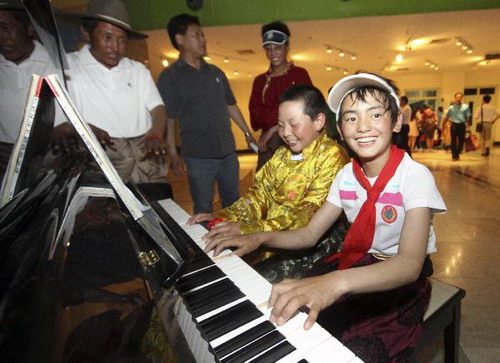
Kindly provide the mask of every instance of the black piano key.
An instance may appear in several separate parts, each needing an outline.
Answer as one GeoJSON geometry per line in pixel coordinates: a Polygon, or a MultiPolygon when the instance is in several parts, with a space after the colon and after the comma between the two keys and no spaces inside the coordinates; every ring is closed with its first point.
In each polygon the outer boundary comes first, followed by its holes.
{"type": "Polygon", "coordinates": [[[213,350],[217,357],[224,357],[228,355],[234,351],[269,333],[275,329],[274,325],[268,321],[265,321],[244,332],[233,338],[213,349],[213,350]]]}
{"type": "Polygon", "coordinates": [[[206,284],[212,281],[222,278],[226,276],[218,267],[214,266],[209,268],[196,272],[188,276],[184,276],[180,278],[176,285],[177,290],[181,293],[184,293],[192,289],[206,284]]]}
{"type": "MultiPolygon", "coordinates": [[[[208,311],[213,310],[225,304],[221,304],[215,307],[218,301],[222,299],[228,303],[237,299],[246,296],[234,285],[229,285],[225,290],[216,289],[220,291],[213,293],[207,294],[207,296],[203,296],[194,301],[189,303],[190,311],[196,311],[200,309],[205,309],[204,307],[208,305],[214,306],[208,311]]],[[[228,280],[227,278],[223,280],[228,280]]]]}
{"type": "Polygon", "coordinates": [[[208,341],[211,341],[237,328],[242,325],[254,320],[263,315],[250,301],[247,300],[239,304],[231,307],[201,322],[200,323],[200,329],[205,335],[208,341]]]}
{"type": "Polygon", "coordinates": [[[241,363],[247,361],[252,358],[281,342],[286,340],[282,334],[276,330],[275,330],[270,333],[246,346],[240,350],[231,355],[224,359],[219,360],[222,363],[241,363]]]}
{"type": "Polygon", "coordinates": [[[246,296],[239,290],[235,292],[229,292],[221,296],[215,298],[205,304],[201,304],[195,308],[191,310],[193,316],[198,317],[207,313],[214,310],[246,296]]]}
{"type": "Polygon", "coordinates": [[[286,339],[282,334],[274,328],[269,332],[256,338],[256,339],[248,341],[246,344],[242,345],[239,349],[232,352],[228,355],[221,356],[220,362],[225,363],[232,362],[230,363],[238,362],[242,362],[256,356],[262,352],[276,345],[282,341],[286,339]]]}
{"type": "Polygon", "coordinates": [[[229,278],[225,278],[207,286],[192,292],[189,292],[182,296],[187,305],[192,306],[196,305],[197,303],[201,301],[203,302],[213,297],[214,296],[223,294],[229,291],[237,291],[239,290],[229,278]]]}
{"type": "Polygon", "coordinates": [[[260,363],[275,362],[296,350],[294,346],[287,341],[284,341],[263,354],[259,356],[254,359],[247,361],[254,363],[260,363]]]}
{"type": "Polygon", "coordinates": [[[186,271],[186,274],[192,272],[214,265],[214,263],[208,256],[203,253],[198,253],[197,255],[196,253],[194,259],[190,262],[189,266],[186,271]]]}

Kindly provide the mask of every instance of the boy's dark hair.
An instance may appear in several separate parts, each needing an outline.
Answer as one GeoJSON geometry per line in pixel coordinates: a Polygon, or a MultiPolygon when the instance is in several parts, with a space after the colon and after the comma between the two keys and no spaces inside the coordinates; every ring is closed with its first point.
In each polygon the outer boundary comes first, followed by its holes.
{"type": "Polygon", "coordinates": [[[185,35],[189,26],[194,24],[200,26],[199,17],[188,14],[184,13],[175,16],[170,19],[167,25],[167,30],[172,46],[179,51],[179,47],[174,37],[178,34],[185,35]]]}
{"type": "Polygon", "coordinates": [[[439,112],[443,112],[443,107],[441,106],[439,106],[438,109],[439,112]]]}
{"type": "Polygon", "coordinates": [[[269,23],[262,26],[261,31],[261,36],[262,36],[267,32],[271,30],[276,30],[285,33],[289,38],[291,35],[290,31],[287,25],[281,21],[275,21],[270,23],[269,23]]]}
{"type": "Polygon", "coordinates": [[[485,95],[484,97],[483,95],[483,100],[485,103],[489,103],[491,100],[491,96],[489,95],[485,95]]]}
{"type": "Polygon", "coordinates": [[[408,104],[408,97],[406,95],[402,95],[404,96],[401,96],[401,100],[406,104],[408,104]]]}
{"type": "Polygon", "coordinates": [[[313,120],[321,113],[326,114],[327,109],[327,105],[324,97],[320,90],[315,87],[311,85],[303,84],[294,85],[289,88],[284,92],[282,94],[279,99],[279,104],[289,101],[302,101],[304,106],[303,113],[308,116],[313,120]]]}
{"type": "MultiPolygon", "coordinates": [[[[386,106],[385,110],[390,113],[391,120],[392,126],[397,122],[399,114],[399,108],[397,103],[393,96],[386,90],[376,86],[363,86],[354,89],[350,93],[352,98],[358,101],[366,102],[366,97],[370,95],[377,100],[386,106]]],[[[374,75],[379,78],[385,81],[394,91],[397,96],[399,93],[399,88],[395,84],[393,80],[386,78],[374,73],[357,71],[356,73],[368,73],[374,75]]],[[[340,125],[343,119],[337,115],[337,123],[340,125]]],[[[340,114],[342,114],[342,105],[340,109],[340,114]]]]}

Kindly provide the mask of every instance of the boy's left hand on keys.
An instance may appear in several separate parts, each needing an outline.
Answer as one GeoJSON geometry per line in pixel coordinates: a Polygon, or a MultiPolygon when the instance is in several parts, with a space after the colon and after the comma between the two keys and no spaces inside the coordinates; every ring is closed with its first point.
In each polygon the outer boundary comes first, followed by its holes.
{"type": "Polygon", "coordinates": [[[202,237],[202,239],[207,241],[211,240],[215,238],[225,238],[233,236],[237,236],[241,234],[240,226],[240,222],[220,222],[213,226],[209,232],[202,237]]]}
{"type": "Polygon", "coordinates": [[[227,237],[218,236],[214,238],[206,240],[206,246],[204,250],[207,253],[212,250],[214,250],[214,257],[218,256],[222,251],[229,248],[233,249],[233,253],[238,256],[243,256],[253,251],[259,247],[263,242],[258,238],[259,234],[255,233],[256,234],[240,235],[235,235],[227,237]]]}

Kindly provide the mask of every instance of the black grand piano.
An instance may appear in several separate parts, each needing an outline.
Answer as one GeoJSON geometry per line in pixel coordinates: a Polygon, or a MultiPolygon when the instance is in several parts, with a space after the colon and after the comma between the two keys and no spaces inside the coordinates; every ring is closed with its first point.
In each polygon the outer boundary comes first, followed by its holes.
{"type": "Polygon", "coordinates": [[[157,185],[124,185],[91,130],[79,115],[56,75],[45,78],[34,76],[23,119],[23,126],[11,157],[0,195],[0,353],[2,361],[11,362],[225,362],[324,361],[333,357],[339,362],[360,362],[357,357],[317,324],[307,333],[301,328],[306,317],[302,312],[279,329],[268,321],[269,311],[266,304],[272,285],[228,250],[215,259],[203,252],[201,237],[206,231],[202,226],[186,226],[189,215],[176,205],[168,188],[157,185]],[[70,154],[53,155],[49,149],[49,142],[54,120],[54,104],[58,102],[79,134],[79,149],[70,154]]]}

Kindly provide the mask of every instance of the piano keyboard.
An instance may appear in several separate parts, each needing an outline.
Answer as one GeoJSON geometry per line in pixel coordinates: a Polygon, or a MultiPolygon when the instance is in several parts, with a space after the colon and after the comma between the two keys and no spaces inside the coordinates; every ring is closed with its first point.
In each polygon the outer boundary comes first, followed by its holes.
{"type": "MultiPolygon", "coordinates": [[[[206,254],[201,251],[194,260],[188,272],[179,279],[176,288],[182,299],[177,300],[176,312],[180,326],[197,362],[302,362],[324,362],[325,360],[339,362],[362,362],[349,349],[345,347],[317,323],[307,332],[302,327],[308,315],[301,312],[282,326],[275,326],[268,320],[271,309],[267,309],[267,301],[270,295],[272,285],[248,265],[239,257],[231,254],[229,249],[214,258],[212,252],[206,254]]],[[[186,222],[190,216],[170,198],[157,202],[176,223],[193,241],[202,250],[205,245],[201,238],[208,231],[200,225],[189,226],[186,222]]]]}

